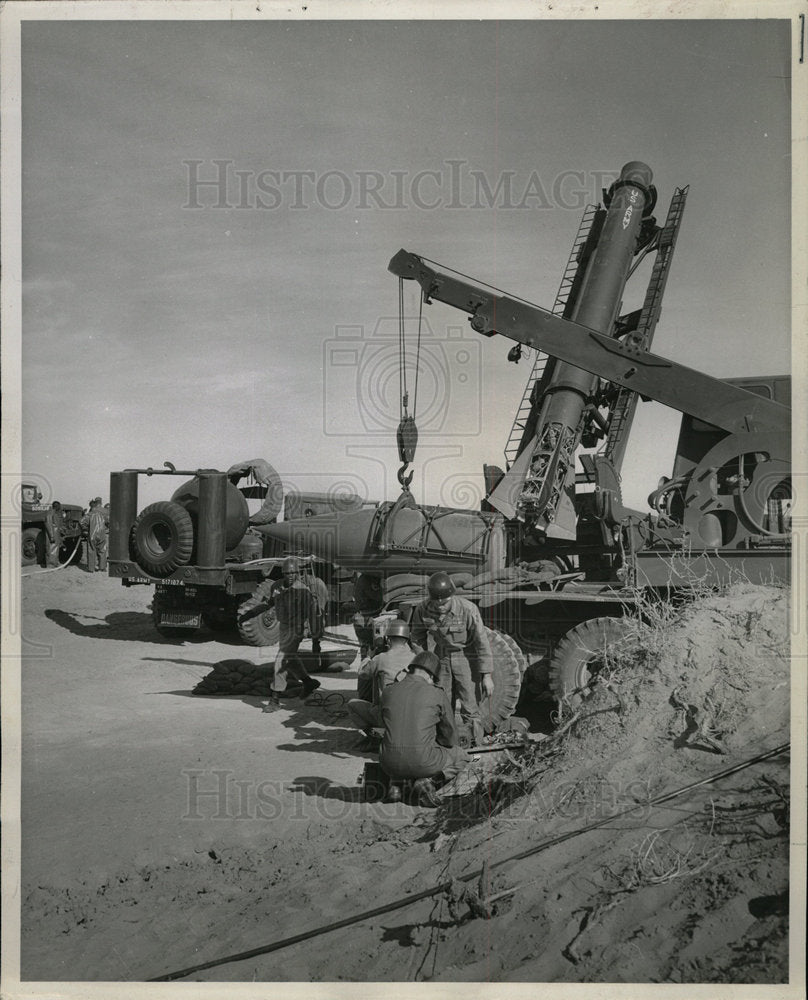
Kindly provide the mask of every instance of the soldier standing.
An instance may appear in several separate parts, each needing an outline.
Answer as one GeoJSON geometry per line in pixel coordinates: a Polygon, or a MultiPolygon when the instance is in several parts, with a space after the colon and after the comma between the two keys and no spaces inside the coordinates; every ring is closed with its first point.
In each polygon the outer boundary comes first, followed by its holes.
{"type": "Polygon", "coordinates": [[[280,703],[279,694],[285,690],[287,685],[287,673],[302,683],[304,699],[320,686],[320,682],[309,675],[302,663],[295,655],[305,634],[306,624],[312,621],[316,614],[315,599],[310,589],[301,579],[298,559],[289,556],[283,562],[283,578],[273,583],[268,600],[274,606],[280,629],[278,654],[276,655],[270,705],[276,708],[280,703]]]}
{"type": "Polygon", "coordinates": [[[107,533],[100,498],[96,498],[90,502],[89,510],[82,520],[82,528],[86,535],[87,559],[87,571],[93,573],[97,568],[104,572],[107,567],[107,533]]]}
{"type": "Polygon", "coordinates": [[[360,660],[364,660],[373,655],[373,645],[374,637],[373,618],[381,612],[384,603],[383,592],[380,578],[369,574],[359,574],[354,580],[354,599],[357,609],[353,619],[354,630],[360,646],[360,660]]]}
{"type": "Polygon", "coordinates": [[[310,572],[303,581],[312,593],[313,599],[311,617],[309,621],[310,633],[312,644],[312,652],[319,657],[321,653],[321,641],[325,630],[326,614],[330,596],[327,584],[321,579],[310,572]]]}
{"type": "Polygon", "coordinates": [[[483,733],[476,688],[478,683],[485,698],[493,694],[493,661],[491,649],[479,611],[471,602],[455,595],[456,587],[446,572],[436,572],[430,577],[428,583],[428,598],[414,609],[411,622],[411,639],[414,647],[427,649],[429,642],[440,660],[439,684],[448,694],[452,703],[459,702],[461,718],[471,731],[471,738],[474,745],[482,741],[483,733]]]}
{"type": "Polygon", "coordinates": [[[63,522],[63,517],[61,513],[61,505],[59,501],[54,501],[47,513],[45,519],[45,528],[47,539],[46,566],[54,568],[59,566],[59,554],[62,540],[63,522]]]}

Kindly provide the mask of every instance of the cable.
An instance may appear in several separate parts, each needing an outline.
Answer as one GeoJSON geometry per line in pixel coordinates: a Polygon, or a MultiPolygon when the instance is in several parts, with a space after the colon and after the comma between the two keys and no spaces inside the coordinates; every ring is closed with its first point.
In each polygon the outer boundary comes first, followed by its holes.
{"type": "Polygon", "coordinates": [[[407,414],[408,389],[407,385],[406,358],[405,322],[404,313],[404,301],[403,278],[399,278],[399,351],[400,419],[403,420],[407,414]]]}
{"type": "Polygon", "coordinates": [[[419,298],[419,310],[417,340],[415,368],[415,381],[412,411],[412,417],[415,421],[417,407],[418,393],[418,384],[420,368],[421,339],[422,337],[422,324],[424,297],[423,291],[419,298]]]}
{"type": "MultiPolygon", "coordinates": [[[[207,969],[272,953],[293,945],[345,927],[360,923],[403,908],[438,894],[448,892],[453,884],[450,880],[436,886],[369,910],[296,935],[249,950],[213,960],[147,980],[149,982],[170,982],[207,969]]],[[[602,820],[543,841],[524,851],[488,864],[488,870],[499,868],[513,861],[522,860],[549,848],[583,834],[598,829],[639,810],[662,804],[698,787],[720,780],[756,764],[786,752],[791,747],[788,742],[733,766],[648,801],[639,803],[602,820]]],[[[469,882],[480,878],[483,867],[457,877],[454,881],[469,882]]]]}
{"type": "Polygon", "coordinates": [[[305,701],[306,706],[321,708],[330,718],[335,719],[343,717],[348,714],[345,708],[346,700],[344,696],[338,692],[331,692],[324,695],[321,689],[313,692],[305,701]]]}

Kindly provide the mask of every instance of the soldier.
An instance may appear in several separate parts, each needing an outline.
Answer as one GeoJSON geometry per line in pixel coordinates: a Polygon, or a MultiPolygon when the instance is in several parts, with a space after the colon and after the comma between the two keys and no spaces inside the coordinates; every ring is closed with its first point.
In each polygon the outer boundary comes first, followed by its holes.
{"type": "Polygon", "coordinates": [[[330,596],[327,584],[313,573],[309,573],[304,582],[312,594],[313,598],[311,616],[309,620],[310,635],[312,643],[312,652],[319,657],[321,653],[321,640],[325,630],[326,614],[330,596]]]}
{"type": "Polygon", "coordinates": [[[380,765],[392,779],[386,802],[398,802],[403,798],[399,782],[412,779],[414,793],[419,804],[437,806],[434,779],[440,774],[450,780],[469,766],[470,755],[458,745],[453,713],[446,694],[437,684],[441,669],[438,657],[429,651],[417,654],[409,666],[407,676],[397,683],[386,686],[382,696],[381,709],[384,735],[380,751],[380,765]]]}
{"type": "Polygon", "coordinates": [[[81,519],[82,531],[86,538],[87,560],[87,571],[91,573],[98,569],[105,573],[107,566],[107,531],[101,507],[101,498],[96,498],[90,502],[89,512],[81,519]]]}
{"type": "Polygon", "coordinates": [[[283,578],[272,585],[268,602],[274,605],[278,622],[280,626],[279,646],[275,661],[270,707],[277,707],[280,703],[279,694],[286,689],[288,672],[303,685],[303,698],[307,697],[320,686],[320,682],[309,675],[302,663],[295,655],[305,634],[306,623],[311,621],[316,614],[315,599],[311,591],[301,579],[298,560],[294,557],[287,557],[283,564],[283,578]]]}
{"type": "Polygon", "coordinates": [[[371,696],[369,700],[359,698],[350,700],[346,705],[353,724],[364,733],[365,739],[358,744],[359,749],[371,749],[375,744],[372,735],[372,730],[382,726],[381,709],[381,700],[384,689],[390,684],[395,682],[404,674],[414,655],[408,641],[410,632],[408,625],[403,620],[393,620],[387,627],[386,637],[388,642],[388,648],[374,656],[369,662],[370,692],[371,696]]]}
{"type": "Polygon", "coordinates": [[[380,578],[369,574],[358,574],[354,582],[354,599],[357,609],[353,619],[354,630],[360,645],[360,660],[364,660],[368,657],[373,655],[373,643],[374,639],[373,620],[382,610],[384,602],[382,587],[380,578]]]}
{"type": "Polygon", "coordinates": [[[101,497],[95,497],[95,501],[96,510],[102,519],[101,528],[97,533],[96,544],[96,549],[98,557],[98,567],[101,572],[106,572],[107,568],[108,542],[109,524],[108,513],[103,506],[101,497]]]}
{"type": "Polygon", "coordinates": [[[493,693],[493,660],[490,646],[479,611],[470,601],[456,596],[454,583],[446,572],[436,572],[430,577],[428,583],[429,597],[414,609],[411,621],[411,639],[414,647],[427,649],[429,639],[440,661],[440,684],[450,697],[452,704],[459,700],[461,719],[470,728],[472,743],[481,743],[483,732],[476,691],[477,682],[484,696],[489,698],[493,693]]]}
{"type": "Polygon", "coordinates": [[[59,554],[61,545],[63,528],[63,516],[61,512],[61,505],[59,501],[54,501],[45,518],[45,528],[47,540],[46,566],[53,568],[59,566],[59,554]]]}

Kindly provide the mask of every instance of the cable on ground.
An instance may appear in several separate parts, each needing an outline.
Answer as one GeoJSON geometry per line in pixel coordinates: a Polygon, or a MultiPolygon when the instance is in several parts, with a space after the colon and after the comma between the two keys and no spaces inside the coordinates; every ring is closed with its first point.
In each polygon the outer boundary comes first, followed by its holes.
{"type": "MultiPolygon", "coordinates": [[[[451,891],[452,881],[447,881],[428,889],[407,896],[375,908],[314,929],[249,950],[213,960],[147,980],[151,982],[170,982],[207,969],[272,953],[336,930],[363,922],[406,907],[440,893],[451,891]]],[[[491,863],[486,862],[488,872],[512,862],[524,859],[588,832],[598,829],[639,810],[664,804],[690,791],[732,775],[749,767],[785,753],[791,748],[789,742],[768,751],[762,752],[735,765],[645,802],[640,802],[607,818],[543,841],[523,851],[491,863]]],[[[480,868],[456,877],[455,881],[470,882],[481,877],[484,869],[480,868]]]]}

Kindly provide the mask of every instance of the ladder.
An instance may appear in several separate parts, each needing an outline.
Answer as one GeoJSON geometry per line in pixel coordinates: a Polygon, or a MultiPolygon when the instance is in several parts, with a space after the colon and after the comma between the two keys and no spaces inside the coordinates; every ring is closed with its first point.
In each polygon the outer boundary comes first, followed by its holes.
{"type": "MultiPolygon", "coordinates": [[[[519,452],[525,427],[532,410],[531,397],[534,387],[543,374],[549,357],[538,350],[515,416],[504,452],[506,463],[506,469],[510,469],[519,452]]],[[[596,205],[587,205],[584,211],[556,297],[552,310],[553,314],[559,316],[563,315],[578,269],[582,251],[586,243],[597,209],[596,205]]]]}
{"type": "MultiPolygon", "coordinates": [[[[645,350],[649,348],[660,316],[663,296],[689,187],[675,189],[664,226],[659,233],[656,255],[637,328],[630,336],[633,344],[645,350]]],[[[603,453],[612,463],[615,469],[620,471],[637,403],[637,391],[621,387],[610,415],[608,435],[603,453]]]]}

